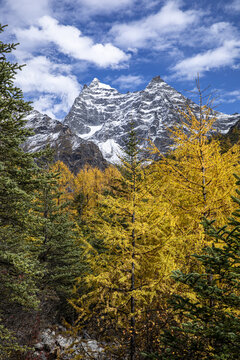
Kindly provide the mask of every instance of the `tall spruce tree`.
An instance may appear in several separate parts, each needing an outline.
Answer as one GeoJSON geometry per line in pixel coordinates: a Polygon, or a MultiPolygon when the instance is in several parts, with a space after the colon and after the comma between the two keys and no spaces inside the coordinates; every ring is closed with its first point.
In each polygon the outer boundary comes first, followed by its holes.
{"type": "Polygon", "coordinates": [[[61,319],[68,315],[67,299],[70,295],[76,278],[81,274],[81,250],[77,241],[77,231],[73,221],[73,215],[71,211],[71,195],[73,183],[73,176],[65,165],[60,162],[52,165],[48,151],[46,151],[41,168],[41,173],[40,184],[36,193],[36,198],[33,207],[33,211],[39,219],[39,223],[35,230],[35,236],[38,241],[38,257],[44,274],[41,280],[41,287],[46,298],[51,297],[55,293],[59,299],[55,301],[58,303],[58,315],[61,319]]]}
{"type": "Polygon", "coordinates": [[[238,185],[237,196],[232,198],[238,207],[233,213],[227,225],[219,229],[215,228],[213,222],[205,219],[204,224],[205,230],[209,238],[213,240],[212,246],[206,247],[202,254],[193,256],[202,266],[203,272],[198,272],[185,274],[180,271],[173,272],[173,278],[189,291],[189,296],[184,296],[176,295],[171,298],[171,306],[174,311],[174,316],[179,320],[162,336],[163,346],[163,353],[155,358],[166,360],[189,359],[196,360],[235,360],[239,358],[240,350],[240,317],[239,313],[240,301],[240,188],[240,177],[236,176],[238,185]]]}
{"type": "MultiPolygon", "coordinates": [[[[34,219],[30,212],[34,189],[36,186],[36,180],[37,168],[34,162],[34,155],[24,153],[21,146],[29,134],[29,130],[23,127],[25,123],[24,116],[31,108],[28,103],[24,102],[22,91],[14,85],[14,75],[22,68],[17,64],[13,64],[7,60],[7,55],[11,53],[15,48],[16,44],[6,44],[0,41],[0,312],[0,316],[6,320],[8,312],[13,312],[14,306],[23,306],[27,308],[37,306],[36,288],[36,279],[40,274],[37,257],[33,252],[34,242],[32,235],[32,227],[34,227],[34,219]]],[[[8,358],[4,351],[4,343],[6,350],[7,339],[3,339],[7,331],[3,332],[1,324],[0,329],[0,350],[1,358],[8,358]]],[[[0,33],[4,31],[4,26],[0,26],[0,33]]]]}

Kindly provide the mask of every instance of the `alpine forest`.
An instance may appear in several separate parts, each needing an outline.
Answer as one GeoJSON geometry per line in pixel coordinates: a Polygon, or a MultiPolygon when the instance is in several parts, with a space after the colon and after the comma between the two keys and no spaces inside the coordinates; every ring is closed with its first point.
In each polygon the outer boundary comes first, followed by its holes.
{"type": "Polygon", "coordinates": [[[56,161],[55,150],[50,145],[38,152],[24,151],[24,144],[34,131],[27,126],[26,116],[32,109],[30,103],[24,101],[22,90],[15,86],[15,76],[22,66],[11,62],[11,53],[17,45],[0,41],[0,360],[100,359],[125,360],[157,359],[166,360],[240,360],[240,149],[239,136],[233,143],[217,132],[211,99],[206,101],[197,79],[198,113],[189,101],[177,110],[175,126],[168,129],[173,145],[163,154],[148,138],[146,147],[140,146],[139,139],[134,129],[137,119],[129,118],[126,142],[117,163],[100,168],[88,164],[72,173],[64,161],[56,161]]]}

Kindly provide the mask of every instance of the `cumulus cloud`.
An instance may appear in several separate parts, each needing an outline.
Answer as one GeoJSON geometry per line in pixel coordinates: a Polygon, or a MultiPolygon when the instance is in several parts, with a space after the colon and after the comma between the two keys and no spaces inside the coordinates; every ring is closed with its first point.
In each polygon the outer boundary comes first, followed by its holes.
{"type": "Polygon", "coordinates": [[[45,112],[50,116],[58,117],[59,112],[67,112],[80,91],[80,86],[75,76],[70,75],[71,67],[67,65],[56,64],[52,62],[44,56],[39,56],[37,57],[31,58],[27,61],[27,65],[16,75],[16,84],[22,89],[24,93],[31,94],[35,94],[34,105],[37,110],[45,112]]]}
{"type": "Polygon", "coordinates": [[[178,34],[191,24],[197,22],[201,15],[201,11],[190,10],[184,11],[180,9],[180,2],[177,0],[169,0],[156,14],[150,15],[139,20],[123,24],[117,24],[113,26],[110,32],[114,38],[116,44],[125,48],[132,47],[140,48],[145,47],[150,47],[154,43],[162,42],[162,37],[167,35],[178,34]]]}
{"type": "Polygon", "coordinates": [[[35,0],[5,0],[1,6],[1,13],[2,17],[6,23],[12,26],[20,25],[24,25],[24,26],[35,23],[39,17],[41,17],[47,14],[51,14],[51,9],[49,4],[49,0],[33,1],[35,0]]]}
{"type": "Polygon", "coordinates": [[[228,66],[233,66],[235,61],[240,57],[240,41],[233,40],[224,42],[223,45],[217,48],[209,50],[191,57],[185,59],[177,63],[172,69],[177,77],[189,79],[193,79],[198,73],[201,75],[205,72],[211,70],[217,69],[221,67],[228,66]]]}
{"type": "Polygon", "coordinates": [[[60,25],[57,20],[49,16],[43,16],[38,20],[39,26],[32,26],[27,29],[17,29],[15,33],[19,41],[24,40],[25,47],[29,48],[51,43],[57,46],[58,50],[64,54],[79,60],[83,60],[91,62],[101,67],[114,66],[129,59],[129,55],[125,54],[123,51],[109,43],[103,44],[94,42],[90,37],[84,36],[79,29],[73,26],[60,25]]]}
{"type": "Polygon", "coordinates": [[[113,83],[117,84],[123,89],[127,88],[128,89],[134,88],[139,85],[143,83],[145,81],[142,76],[136,75],[122,75],[113,81],[113,83]]]}

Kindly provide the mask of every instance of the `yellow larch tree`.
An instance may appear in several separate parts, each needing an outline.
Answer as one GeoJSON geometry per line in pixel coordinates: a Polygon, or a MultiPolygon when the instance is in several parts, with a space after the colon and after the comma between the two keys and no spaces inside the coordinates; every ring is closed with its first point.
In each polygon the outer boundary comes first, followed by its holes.
{"type": "Polygon", "coordinates": [[[101,193],[110,189],[112,179],[117,176],[119,172],[116,167],[112,166],[107,167],[104,171],[97,168],[94,168],[89,165],[85,165],[85,167],[79,171],[76,177],[75,182],[75,203],[78,210],[80,216],[87,222],[89,215],[98,205],[99,197],[101,193]]]}
{"type": "Polygon", "coordinates": [[[86,209],[91,209],[95,207],[97,202],[98,197],[101,191],[104,178],[103,172],[100,169],[91,167],[90,165],[85,165],[85,167],[77,174],[76,179],[76,203],[79,208],[78,209],[81,216],[86,209]]]}
{"type": "Polygon", "coordinates": [[[73,201],[76,190],[76,182],[75,175],[69,170],[68,166],[61,161],[60,160],[50,166],[50,170],[54,173],[58,173],[57,183],[58,181],[59,198],[58,200],[59,204],[66,201],[71,202],[73,201]]]}
{"type": "Polygon", "coordinates": [[[230,195],[234,193],[234,185],[235,181],[233,173],[239,170],[239,144],[231,148],[225,153],[221,154],[220,144],[214,139],[210,140],[211,134],[214,130],[214,125],[216,118],[213,111],[209,105],[203,105],[203,97],[199,85],[197,81],[200,102],[197,110],[190,104],[186,104],[184,110],[179,111],[183,121],[177,126],[170,130],[174,143],[175,149],[167,154],[167,156],[161,156],[161,160],[155,164],[156,173],[154,179],[155,183],[159,180],[161,184],[165,183],[165,187],[159,187],[160,193],[160,197],[164,195],[172,210],[171,211],[175,218],[178,231],[176,241],[176,245],[179,249],[179,257],[184,256],[188,263],[190,254],[196,252],[206,244],[206,238],[201,221],[205,216],[211,219],[216,218],[220,226],[226,221],[226,217],[230,214],[233,209],[233,204],[231,201],[230,195]]]}
{"type": "Polygon", "coordinates": [[[85,285],[85,293],[71,303],[80,315],[74,329],[81,329],[82,324],[92,324],[99,341],[104,341],[112,345],[111,351],[116,351],[118,355],[132,360],[139,358],[140,350],[144,350],[146,333],[145,325],[146,313],[155,311],[156,302],[169,288],[169,274],[172,269],[172,254],[175,250],[171,249],[171,241],[175,227],[167,203],[154,197],[148,187],[148,170],[139,157],[139,150],[133,129],[132,129],[127,146],[126,157],[122,159],[122,165],[113,185],[114,190],[102,195],[91,219],[92,228],[96,242],[90,238],[84,241],[85,258],[88,263],[85,273],[79,277],[76,292],[85,285]]]}

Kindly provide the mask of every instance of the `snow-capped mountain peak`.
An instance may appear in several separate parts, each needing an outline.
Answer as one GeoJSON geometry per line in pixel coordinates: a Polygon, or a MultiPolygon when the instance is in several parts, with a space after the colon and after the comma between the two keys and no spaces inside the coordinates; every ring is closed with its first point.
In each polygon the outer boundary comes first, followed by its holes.
{"type": "MultiPolygon", "coordinates": [[[[83,90],[76,99],[69,113],[64,120],[64,124],[68,125],[73,132],[83,139],[92,141],[99,146],[104,156],[108,161],[113,162],[117,161],[117,153],[121,153],[121,148],[124,147],[129,126],[130,120],[133,119],[136,125],[135,130],[143,146],[147,146],[147,139],[151,139],[160,150],[164,152],[168,149],[171,144],[168,128],[173,126],[180,120],[179,109],[191,100],[189,100],[169,85],[159,76],[152,79],[145,89],[135,92],[129,92],[125,94],[120,93],[109,85],[102,83],[95,77],[89,86],[84,86],[83,90]]],[[[228,115],[220,113],[215,113],[218,119],[217,124],[218,130],[225,133],[240,117],[239,115],[228,115]]],[[[197,113],[198,111],[198,106],[192,102],[191,103],[197,113]]]]}
{"type": "Polygon", "coordinates": [[[95,78],[94,78],[90,84],[88,88],[89,89],[106,89],[108,90],[113,89],[111,86],[100,82],[99,79],[95,78]]]}

